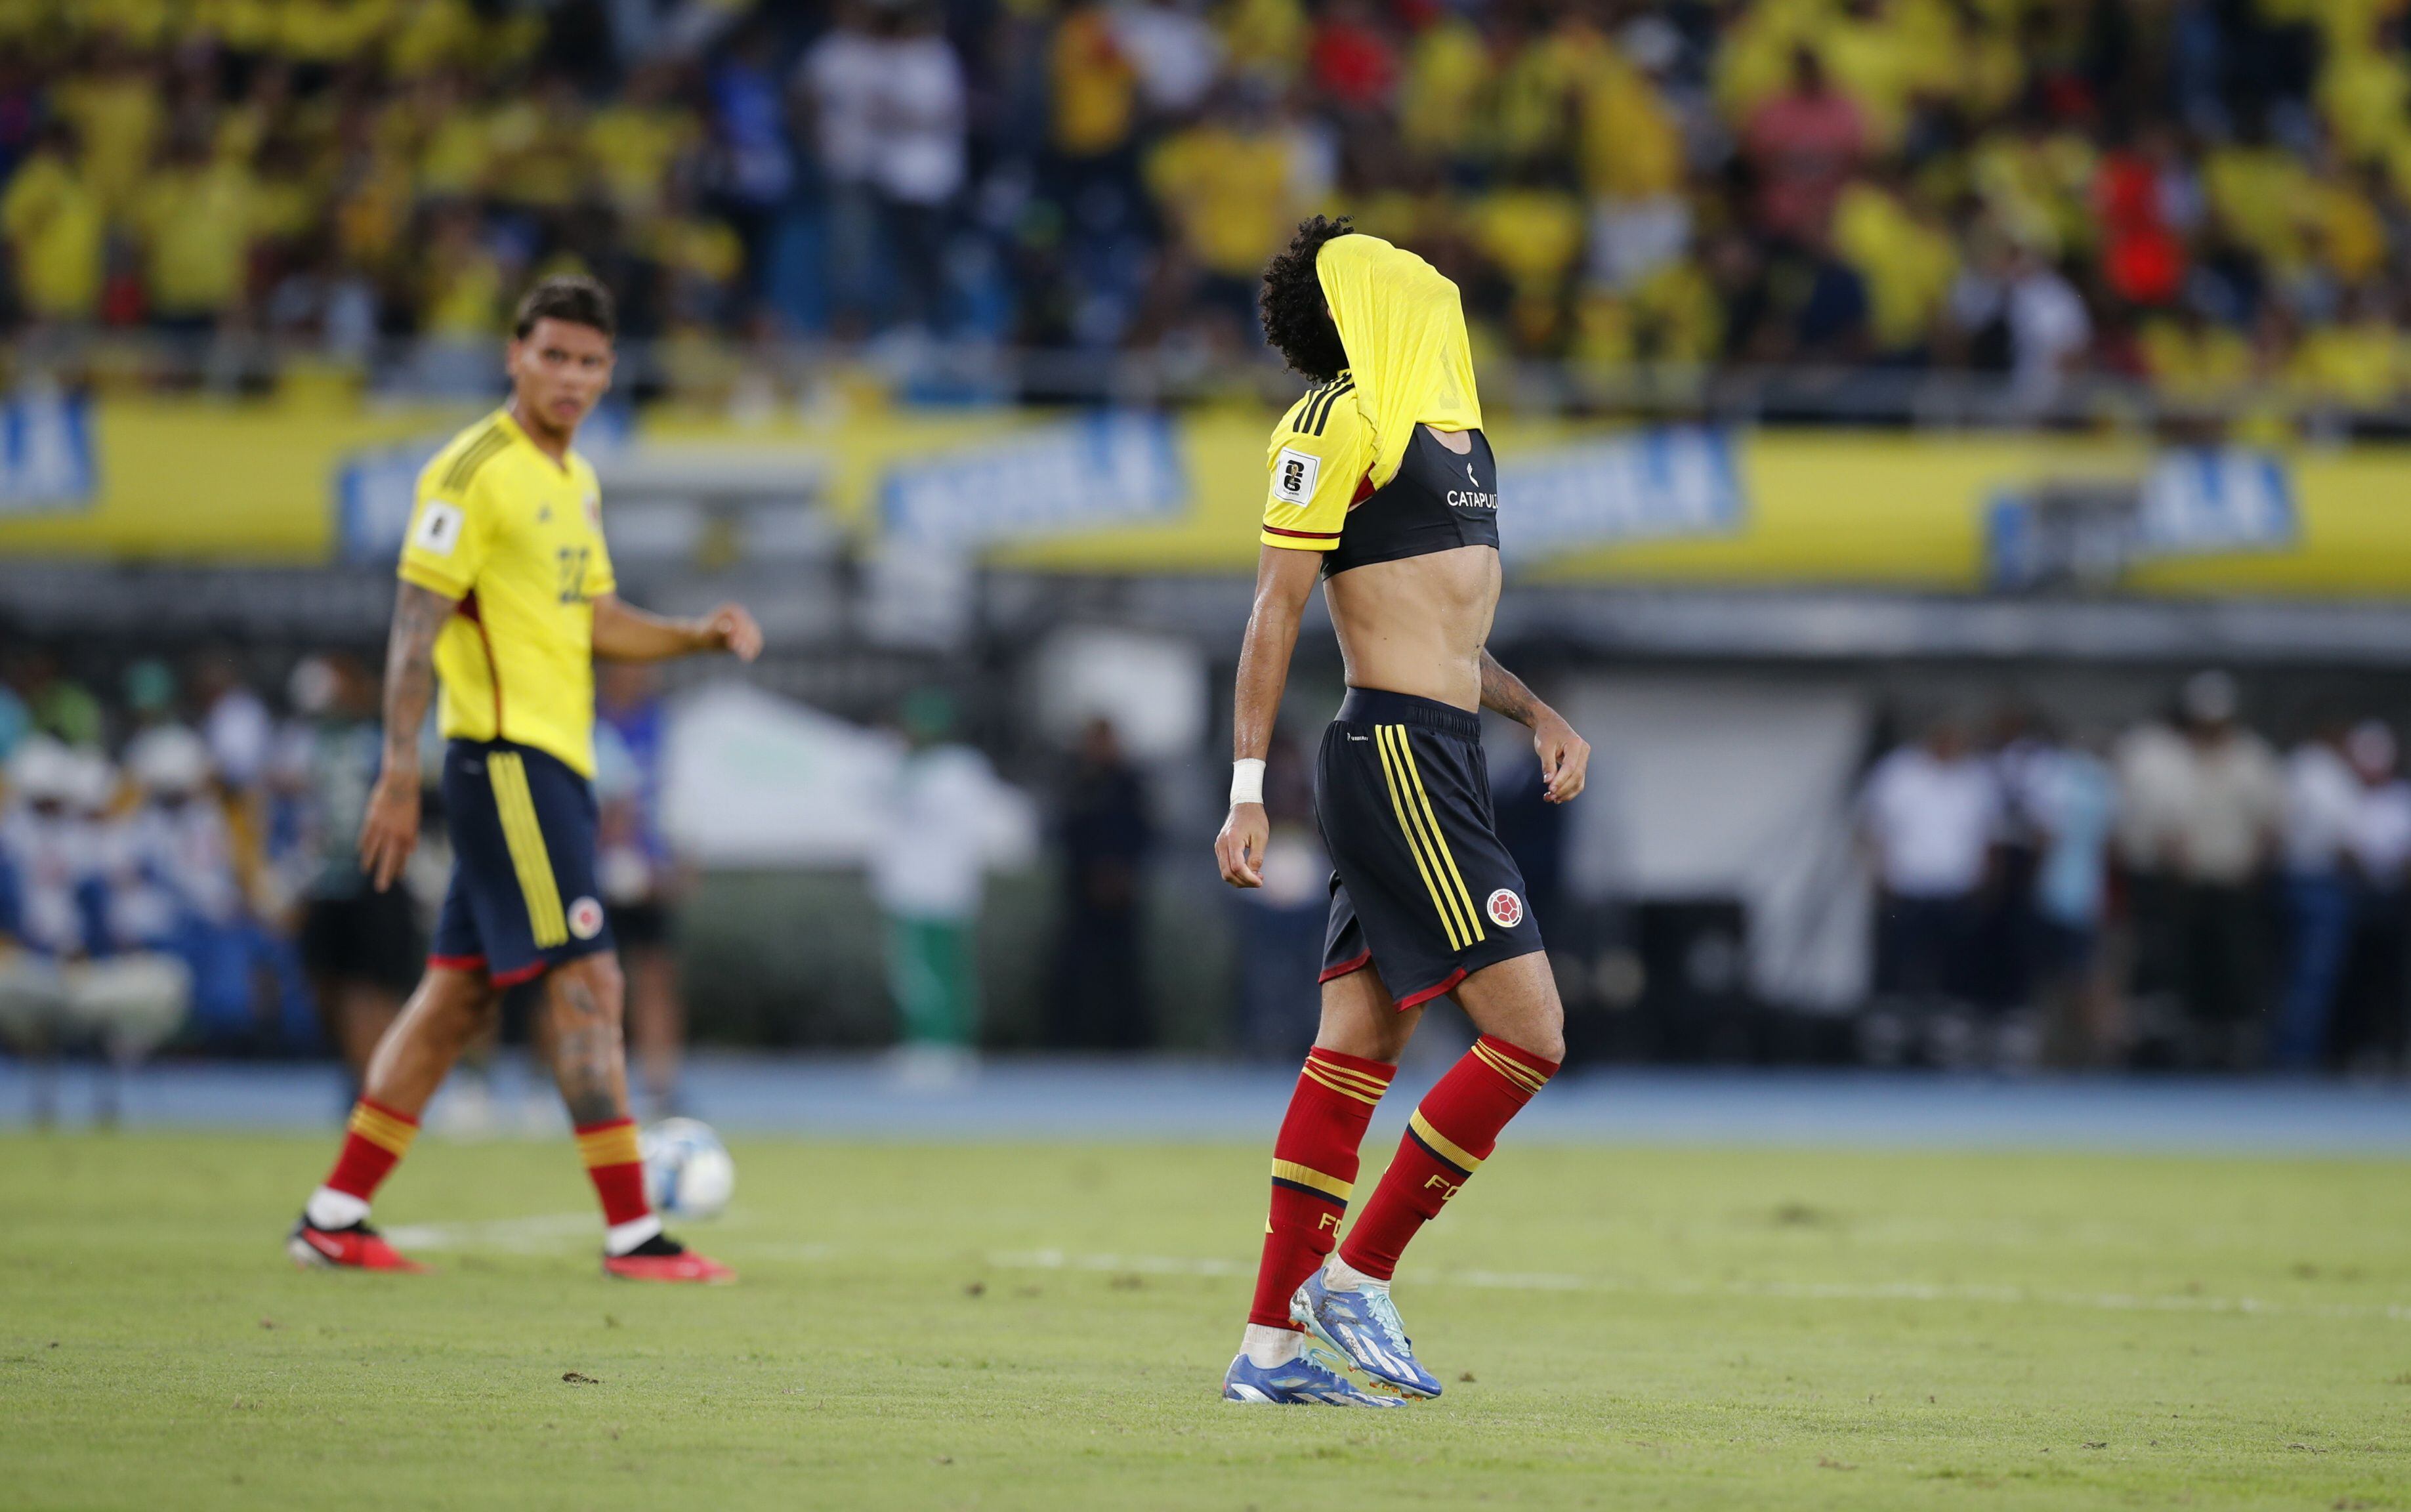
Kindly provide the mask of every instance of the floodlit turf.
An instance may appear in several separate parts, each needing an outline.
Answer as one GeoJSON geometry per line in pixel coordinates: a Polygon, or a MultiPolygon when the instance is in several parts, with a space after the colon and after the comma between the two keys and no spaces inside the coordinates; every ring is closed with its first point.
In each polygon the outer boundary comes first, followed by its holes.
{"type": "Polygon", "coordinates": [[[420,1279],[295,1272],[279,1244],[332,1141],[277,1137],[0,1137],[0,1506],[1285,1507],[1430,1505],[1830,1507],[2231,1506],[2310,1508],[2411,1506],[2411,1168],[2375,1163],[1506,1148],[1409,1256],[1398,1297],[1446,1398],[1385,1415],[1225,1406],[1214,1391],[1237,1336],[1262,1211],[1264,1152],[1246,1148],[855,1147],[740,1140],[738,1207],[691,1236],[744,1270],[731,1289],[644,1288],[598,1277],[584,1184],[566,1143],[419,1144],[379,1211],[443,1270],[420,1279]]]}

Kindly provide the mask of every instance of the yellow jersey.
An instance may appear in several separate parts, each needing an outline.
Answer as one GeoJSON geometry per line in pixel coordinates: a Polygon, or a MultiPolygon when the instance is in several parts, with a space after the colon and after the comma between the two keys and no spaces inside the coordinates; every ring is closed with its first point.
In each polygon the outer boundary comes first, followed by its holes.
{"type": "Polygon", "coordinates": [[[440,727],[446,737],[510,741],[544,750],[590,778],[593,771],[592,601],[616,588],[601,526],[598,482],[590,464],[573,450],[558,464],[533,443],[505,410],[461,431],[422,471],[399,570],[401,580],[458,600],[460,608],[437,636],[433,660],[442,685],[440,727]]]}
{"type": "Polygon", "coordinates": [[[1274,432],[1266,453],[1270,478],[1260,539],[1262,545],[1294,550],[1332,552],[1338,548],[1350,511],[1372,493],[1369,476],[1379,452],[1372,428],[1359,408],[1352,374],[1346,374],[1318,386],[1294,404],[1274,432]]]}

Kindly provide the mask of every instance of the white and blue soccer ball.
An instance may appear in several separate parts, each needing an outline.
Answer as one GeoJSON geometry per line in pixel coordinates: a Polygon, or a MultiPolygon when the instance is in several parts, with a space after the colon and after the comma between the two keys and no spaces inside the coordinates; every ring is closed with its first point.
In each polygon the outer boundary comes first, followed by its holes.
{"type": "Polygon", "coordinates": [[[713,1218],[725,1209],[733,1194],[735,1177],[734,1161],[720,1138],[709,1125],[690,1118],[671,1118],[641,1132],[640,1150],[648,1195],[656,1211],[682,1219],[698,1220],[713,1218]]]}

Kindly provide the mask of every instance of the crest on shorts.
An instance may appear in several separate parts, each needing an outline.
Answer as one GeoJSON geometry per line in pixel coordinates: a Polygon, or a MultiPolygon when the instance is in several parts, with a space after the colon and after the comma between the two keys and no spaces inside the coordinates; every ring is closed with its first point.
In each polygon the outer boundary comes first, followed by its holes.
{"type": "Polygon", "coordinates": [[[1519,896],[1510,889],[1500,888],[1490,894],[1485,903],[1485,911],[1491,920],[1501,928],[1513,928],[1521,922],[1525,916],[1525,905],[1519,896]]]}
{"type": "Polygon", "coordinates": [[[592,940],[601,932],[605,922],[605,911],[597,900],[591,896],[583,896],[572,903],[566,911],[566,922],[571,934],[581,940],[592,940]]]}

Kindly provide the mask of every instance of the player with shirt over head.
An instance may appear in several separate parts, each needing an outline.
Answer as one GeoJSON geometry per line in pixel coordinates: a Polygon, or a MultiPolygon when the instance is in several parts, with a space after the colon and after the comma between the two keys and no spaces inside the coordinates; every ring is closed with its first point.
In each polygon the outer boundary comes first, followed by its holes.
{"type": "Polygon", "coordinates": [[[636,1280],[705,1282],[733,1280],[733,1271],[668,1240],[648,1203],[627,1091],[621,1031],[623,984],[595,873],[593,658],[649,661],[724,649],[748,661],[760,652],[761,632],[745,609],[730,604],[694,621],[657,618],[621,602],[602,532],[597,477],[571,442],[612,378],[615,316],[609,293],[590,278],[560,277],[542,281],[520,302],[506,360],[512,392],[506,406],[461,432],[423,471],[402,556],[387,664],[382,763],[359,834],[361,864],[380,891],[392,886],[416,843],[420,814],[419,729],[440,677],[444,805],[457,859],[423,978],[373,1052],[338,1160],[290,1235],[288,1251],[302,1265],[416,1270],[366,1223],[372,1196],[416,1135],[418,1117],[460,1053],[493,1020],[506,989],[539,979],[555,1074],[604,1212],[606,1273],[636,1280]]]}
{"type": "Polygon", "coordinates": [[[1262,774],[1305,604],[1320,577],[1345,664],[1347,695],[1319,750],[1316,815],[1334,865],[1320,1027],[1273,1151],[1271,1204],[1253,1305],[1222,1393],[1234,1402],[1387,1407],[1440,1394],[1440,1383],[1418,1362],[1388,1289],[1403,1248],[1487,1159],[1502,1128],[1556,1071],[1563,1056],[1563,1012],[1516,866],[1497,836],[1478,711],[1490,708],[1531,728],[1550,802],[1567,802],[1583,789],[1589,746],[1484,649],[1501,587],[1495,461],[1484,436],[1457,289],[1418,256],[1316,215],[1266,270],[1261,301],[1268,342],[1316,385],[1275,430],[1255,598],[1236,676],[1232,805],[1214,849],[1225,881],[1257,888],[1268,833],[1262,774]],[[1371,1199],[1341,1241],[1364,1133],[1427,1003],[1453,993],[1482,1033],[1422,1102],[1371,1199]]]}

